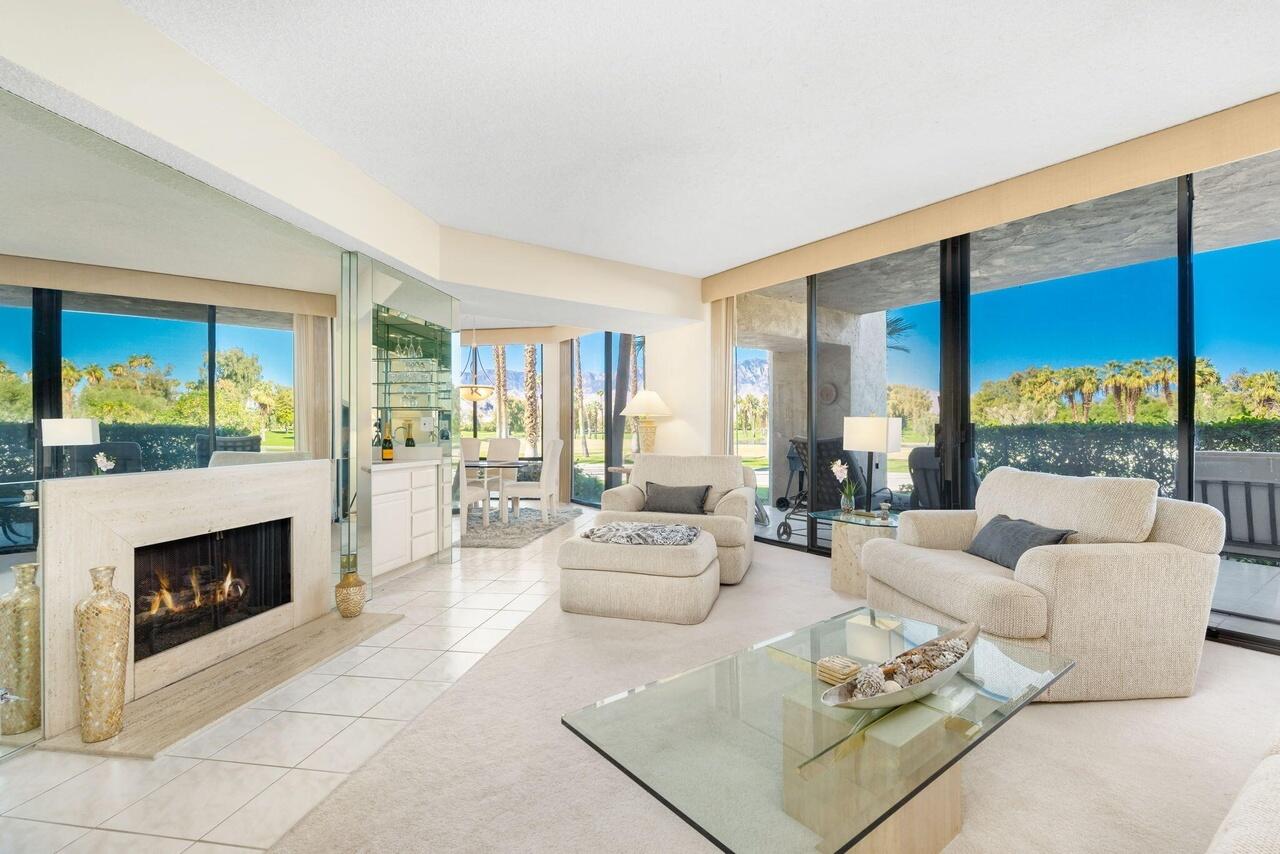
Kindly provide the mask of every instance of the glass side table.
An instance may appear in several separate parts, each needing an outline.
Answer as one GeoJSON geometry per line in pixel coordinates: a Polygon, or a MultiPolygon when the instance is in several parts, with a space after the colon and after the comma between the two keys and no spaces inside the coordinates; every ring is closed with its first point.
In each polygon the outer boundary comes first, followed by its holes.
{"type": "Polygon", "coordinates": [[[832,523],[831,589],[861,597],[866,597],[866,577],[861,565],[861,551],[864,544],[873,539],[887,537],[895,538],[898,525],[898,513],[890,513],[887,520],[876,517],[862,516],[836,509],[811,512],[811,517],[832,523]]]}

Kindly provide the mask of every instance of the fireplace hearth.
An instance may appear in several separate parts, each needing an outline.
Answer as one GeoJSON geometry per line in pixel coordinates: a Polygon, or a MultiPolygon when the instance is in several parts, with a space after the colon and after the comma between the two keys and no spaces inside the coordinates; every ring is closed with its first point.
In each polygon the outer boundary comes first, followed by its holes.
{"type": "Polygon", "coordinates": [[[135,550],[134,583],[134,655],[136,662],[291,602],[291,519],[280,519],[142,547],[135,550]]]}

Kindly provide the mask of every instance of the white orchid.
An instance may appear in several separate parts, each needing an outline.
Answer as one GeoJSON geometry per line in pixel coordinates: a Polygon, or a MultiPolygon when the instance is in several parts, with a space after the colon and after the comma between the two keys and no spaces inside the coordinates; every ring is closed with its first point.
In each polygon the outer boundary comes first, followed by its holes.
{"type": "Polygon", "coordinates": [[[830,467],[838,483],[844,483],[848,477],[848,466],[842,461],[838,459],[831,463],[830,467]]]}
{"type": "Polygon", "coordinates": [[[106,473],[114,469],[116,464],[114,460],[109,457],[103,452],[98,452],[93,458],[95,465],[99,472],[106,473]]]}

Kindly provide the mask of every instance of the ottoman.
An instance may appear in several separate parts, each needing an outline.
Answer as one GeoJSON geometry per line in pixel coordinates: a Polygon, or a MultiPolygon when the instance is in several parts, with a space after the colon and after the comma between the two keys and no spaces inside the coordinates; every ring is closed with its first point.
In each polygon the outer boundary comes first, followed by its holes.
{"type": "Polygon", "coordinates": [[[718,595],[720,580],[716,543],[712,535],[703,530],[691,544],[678,546],[599,543],[578,536],[562,542],[558,554],[560,573],[560,606],[563,611],[590,615],[683,624],[695,624],[704,621],[718,595]]]}

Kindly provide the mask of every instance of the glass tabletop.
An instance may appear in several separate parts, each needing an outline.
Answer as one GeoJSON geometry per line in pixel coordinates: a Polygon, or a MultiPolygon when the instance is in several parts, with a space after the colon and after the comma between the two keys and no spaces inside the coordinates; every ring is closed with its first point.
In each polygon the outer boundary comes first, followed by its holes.
{"type": "Polygon", "coordinates": [[[936,626],[867,608],[860,608],[674,676],[605,699],[562,718],[564,724],[723,849],[739,852],[842,851],[850,847],[1064,674],[1074,664],[1071,660],[981,636],[964,671],[932,695],[895,709],[863,711],[826,707],[819,698],[829,686],[817,679],[815,662],[826,655],[844,655],[861,663],[879,663],[945,632],[936,626]]]}
{"type": "Polygon", "coordinates": [[[812,511],[809,515],[817,519],[834,522],[860,525],[868,527],[877,527],[898,528],[898,514],[890,511],[888,520],[873,516],[867,516],[857,515],[851,512],[835,509],[833,510],[812,511]]]}
{"type": "Polygon", "coordinates": [[[464,463],[465,467],[469,468],[492,469],[516,469],[521,468],[535,461],[531,460],[482,460],[469,460],[464,463]]]}

